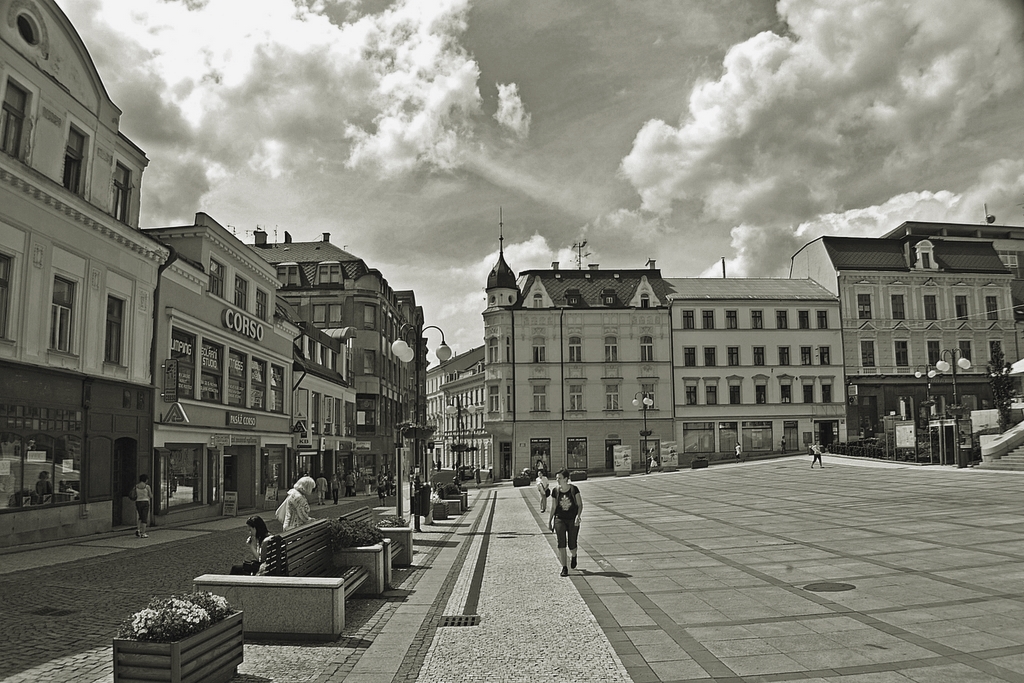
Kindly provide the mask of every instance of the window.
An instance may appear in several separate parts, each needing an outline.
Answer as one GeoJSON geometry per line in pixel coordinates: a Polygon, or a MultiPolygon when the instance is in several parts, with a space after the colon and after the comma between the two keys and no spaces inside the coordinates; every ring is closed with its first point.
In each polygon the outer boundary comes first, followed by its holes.
{"type": "Polygon", "coordinates": [[[571,384],[569,387],[569,411],[584,411],[583,394],[583,385],[579,384],[571,384]]]}
{"type": "Polygon", "coordinates": [[[739,353],[739,347],[731,346],[727,348],[727,364],[730,366],[740,366],[739,353]]]}
{"type": "Polygon", "coordinates": [[[704,365],[710,367],[717,366],[716,357],[716,347],[704,347],[703,351],[704,353],[704,365]]]}
{"type": "Polygon", "coordinates": [[[765,347],[761,346],[754,346],[753,349],[753,364],[756,366],[765,366],[765,347]]]}
{"type": "Polygon", "coordinates": [[[542,308],[543,304],[543,297],[541,293],[535,293],[532,300],[533,308],[542,308]]]}
{"type": "Polygon", "coordinates": [[[652,362],[654,359],[654,355],[653,336],[642,336],[640,340],[640,358],[642,362],[652,362]]]}
{"type": "Polygon", "coordinates": [[[788,311],[784,310],[776,310],[776,325],[777,329],[788,329],[788,311]]]}
{"type": "Polygon", "coordinates": [[[901,320],[905,319],[904,295],[900,294],[893,294],[891,297],[892,319],[897,320],[901,320]]]}
{"type": "Polygon", "coordinates": [[[605,362],[617,362],[617,338],[613,336],[607,336],[604,341],[605,347],[605,362]]]}
{"type": "Polygon", "coordinates": [[[543,412],[547,411],[546,396],[546,385],[533,385],[533,412],[543,412]]]}
{"type": "Polygon", "coordinates": [[[697,405],[697,385],[687,385],[685,388],[685,401],[686,405],[697,405]]]}
{"type": "Polygon", "coordinates": [[[817,323],[818,329],[828,329],[828,310],[817,310],[817,323]]]}
{"type": "Polygon", "coordinates": [[[874,341],[861,341],[861,358],[862,366],[867,367],[875,367],[874,341]]]}
{"type": "Polygon", "coordinates": [[[363,375],[376,375],[376,351],[372,349],[363,349],[363,375]]]}
{"type": "Polygon", "coordinates": [[[327,309],[327,304],[314,304],[312,308],[313,312],[313,323],[316,325],[322,325],[326,323],[327,309]]]}
{"type": "Polygon", "coordinates": [[[323,263],[318,266],[318,283],[322,285],[327,284],[337,284],[341,282],[341,263],[323,263]]]}
{"type": "Polygon", "coordinates": [[[818,353],[820,365],[830,365],[830,347],[826,346],[819,347],[818,353]]]}
{"type": "Polygon", "coordinates": [[[605,385],[605,410],[619,410],[619,385],[615,384],[605,385]]]}
{"type": "Polygon", "coordinates": [[[224,279],[225,277],[224,266],[212,258],[210,262],[209,283],[209,293],[216,296],[223,298],[224,294],[224,279]]]}
{"type": "Polygon", "coordinates": [[[609,289],[605,289],[602,293],[602,301],[604,305],[609,306],[614,305],[616,299],[614,290],[609,289]]]}
{"type": "Polygon", "coordinates": [[[19,157],[21,153],[21,144],[28,96],[27,92],[8,81],[4,101],[0,113],[0,150],[14,157],[19,157]]]}
{"type": "Polygon", "coordinates": [[[790,348],[787,346],[779,346],[778,349],[778,364],[781,366],[786,366],[790,364],[790,348]]]}
{"type": "Polygon", "coordinates": [[[271,397],[270,408],[271,411],[277,413],[284,413],[284,366],[272,365],[270,378],[271,382],[270,399],[271,397]]]}
{"type": "Polygon", "coordinates": [[[122,354],[122,345],[124,301],[116,297],[108,296],[107,300],[104,361],[108,363],[121,364],[122,354]]]}
{"type": "Polygon", "coordinates": [[[763,312],[759,310],[752,310],[751,313],[751,329],[763,329],[763,312]]]}
{"type": "Polygon", "coordinates": [[[489,412],[496,413],[500,411],[500,405],[499,403],[500,399],[499,386],[493,385],[488,387],[488,408],[489,412]]]}
{"type": "Polygon", "coordinates": [[[266,322],[268,318],[268,296],[266,291],[257,288],[255,300],[255,310],[257,318],[266,322]]]}
{"type": "Polygon", "coordinates": [[[726,325],[726,329],[738,329],[738,315],[736,310],[727,310],[725,313],[726,325]]]}
{"type": "Polygon", "coordinates": [[[858,318],[861,319],[871,319],[872,316],[871,311],[871,294],[857,294],[858,318]]]}
{"type": "Polygon", "coordinates": [[[1001,353],[1001,341],[989,341],[989,359],[991,360],[1001,353]]]}
{"type": "Polygon", "coordinates": [[[832,403],[832,386],[829,384],[823,384],[821,388],[821,399],[823,403],[832,403]]]}
{"type": "Polygon", "coordinates": [[[545,340],[541,337],[534,337],[532,344],[533,363],[542,363],[546,361],[545,346],[545,340]]]}
{"type": "Polygon", "coordinates": [[[582,362],[582,342],[581,337],[573,336],[569,338],[568,346],[569,356],[569,362],[577,363],[582,362]]]}
{"type": "Polygon", "coordinates": [[[781,403],[792,403],[792,386],[789,384],[781,384],[780,389],[781,403]]]}
{"type": "Polygon", "coordinates": [[[236,275],[234,286],[234,305],[246,311],[248,300],[248,281],[241,277],[236,275]]]}
{"type": "Polygon", "coordinates": [[[894,345],[895,365],[899,367],[905,367],[909,365],[908,348],[908,342],[905,340],[895,340],[894,345]]]}
{"type": "Polygon", "coordinates": [[[803,396],[803,403],[814,403],[814,384],[802,384],[803,396]]]}
{"type": "Polygon", "coordinates": [[[171,358],[177,361],[177,393],[179,398],[194,398],[194,385],[195,371],[194,352],[196,340],[195,336],[174,328],[171,337],[171,358]]]}
{"type": "Polygon", "coordinates": [[[367,304],[363,306],[363,329],[369,330],[373,330],[377,329],[377,310],[376,306],[367,304]]]}
{"type": "Polygon", "coordinates": [[[714,310],[702,310],[702,329],[715,329],[714,316],[714,310]]]}
{"type": "Polygon", "coordinates": [[[650,297],[646,294],[642,294],[640,298],[640,308],[645,309],[650,308],[650,297]]]}
{"type": "Polygon", "coordinates": [[[222,369],[223,347],[204,341],[201,350],[201,387],[200,397],[203,401],[215,403],[222,403],[222,369]]]}
{"type": "Polygon", "coordinates": [[[116,163],[113,179],[114,193],[113,201],[114,216],[116,220],[127,223],[129,220],[130,200],[131,194],[131,171],[120,163],[116,163]]]}
{"type": "Polygon", "coordinates": [[[578,306],[581,302],[581,292],[577,289],[572,290],[568,290],[566,293],[566,301],[567,305],[572,306],[578,306]]]}
{"type": "Polygon", "coordinates": [[[54,278],[53,292],[51,309],[50,342],[50,349],[71,353],[71,337],[72,331],[75,284],[72,282],[59,276],[54,278]]]}
{"type": "Polygon", "coordinates": [[[766,391],[766,385],[760,384],[755,385],[755,402],[758,404],[767,404],[766,391]]]}
{"type": "Polygon", "coordinates": [[[0,254],[0,338],[7,338],[7,325],[9,306],[10,291],[11,261],[10,257],[0,254]]]}
{"type": "Polygon", "coordinates": [[[85,146],[85,136],[73,126],[69,128],[64,161],[63,186],[73,193],[78,194],[82,193],[82,176],[85,146]]]}
{"type": "Polygon", "coordinates": [[[741,404],[741,385],[729,385],[729,403],[735,405],[741,404]]]}
{"type": "Polygon", "coordinates": [[[928,364],[933,367],[941,358],[940,341],[936,340],[927,340],[927,348],[928,364]]]}
{"type": "Polygon", "coordinates": [[[972,360],[971,340],[963,340],[958,342],[958,346],[960,350],[960,355],[968,360],[972,360]]]}
{"type": "Polygon", "coordinates": [[[297,286],[301,284],[299,269],[297,265],[278,265],[277,272],[278,278],[285,286],[297,286]]]}
{"type": "Polygon", "coordinates": [[[246,358],[245,354],[233,350],[229,350],[228,355],[228,372],[227,401],[228,405],[241,407],[245,407],[246,389],[246,358]]]}
{"type": "MultiPolygon", "coordinates": [[[[500,362],[499,355],[499,343],[497,338],[493,337],[488,340],[487,347],[488,363],[496,363],[500,362]]],[[[571,349],[570,351],[570,361],[571,359],[571,349]]]]}
{"type": "Polygon", "coordinates": [[[968,320],[968,314],[967,297],[964,295],[955,295],[955,306],[956,318],[959,320],[968,320]]]}
{"type": "Polygon", "coordinates": [[[985,296],[986,316],[988,320],[998,320],[998,308],[997,297],[993,296],[985,296]]]}
{"type": "Polygon", "coordinates": [[[684,347],[683,352],[684,350],[684,366],[691,367],[696,366],[696,347],[684,347]]]}
{"type": "Polygon", "coordinates": [[[937,305],[937,299],[935,295],[924,295],[923,299],[924,301],[925,319],[930,320],[938,320],[937,305]]]}
{"type": "Polygon", "coordinates": [[[682,325],[683,329],[695,329],[695,314],[693,310],[683,310],[682,313],[682,325]]]}
{"type": "Polygon", "coordinates": [[[249,406],[254,409],[262,410],[266,410],[266,373],[267,365],[265,361],[253,358],[250,365],[250,397],[249,406]]]}
{"type": "Polygon", "coordinates": [[[718,403],[717,396],[717,385],[713,384],[709,384],[705,386],[705,397],[707,405],[715,405],[718,403]]]}
{"type": "Polygon", "coordinates": [[[800,349],[801,361],[801,365],[812,365],[812,347],[808,346],[801,346],[800,349]]]}
{"type": "Polygon", "coordinates": [[[342,322],[342,304],[329,304],[327,307],[327,319],[329,324],[336,325],[340,325],[342,322]]]}

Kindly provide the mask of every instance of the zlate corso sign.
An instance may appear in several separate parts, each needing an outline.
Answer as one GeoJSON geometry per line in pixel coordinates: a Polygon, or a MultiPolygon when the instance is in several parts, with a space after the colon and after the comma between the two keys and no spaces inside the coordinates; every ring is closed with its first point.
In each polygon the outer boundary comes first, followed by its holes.
{"type": "Polygon", "coordinates": [[[225,309],[222,313],[222,324],[227,328],[257,341],[262,341],[264,334],[264,328],[262,324],[242,314],[230,309],[225,309]]]}

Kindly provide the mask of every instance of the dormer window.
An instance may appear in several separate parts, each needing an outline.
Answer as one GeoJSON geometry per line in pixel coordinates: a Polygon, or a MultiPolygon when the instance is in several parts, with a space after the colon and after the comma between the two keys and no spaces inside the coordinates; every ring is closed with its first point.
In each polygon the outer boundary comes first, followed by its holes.
{"type": "Polygon", "coordinates": [[[615,301],[615,291],[611,289],[607,289],[602,292],[602,303],[607,306],[614,305],[615,301]]]}
{"type": "Polygon", "coordinates": [[[566,296],[567,304],[571,306],[576,306],[580,305],[581,301],[581,295],[579,290],[567,290],[566,296]]]}
{"type": "Polygon", "coordinates": [[[923,240],[915,245],[915,251],[917,259],[916,268],[921,269],[933,270],[937,268],[934,257],[934,244],[929,240],[923,240]]]}
{"type": "Polygon", "coordinates": [[[337,262],[324,262],[319,265],[318,270],[318,283],[322,285],[325,284],[337,284],[341,282],[341,264],[337,262]]]}
{"type": "Polygon", "coordinates": [[[533,308],[543,308],[543,297],[541,293],[536,293],[533,297],[533,308]]]}
{"type": "Polygon", "coordinates": [[[294,263],[288,264],[278,264],[277,269],[278,278],[285,286],[296,286],[301,285],[298,264],[294,263]]]}
{"type": "Polygon", "coordinates": [[[640,297],[640,308],[645,309],[650,308],[650,297],[646,294],[642,294],[640,297]]]}

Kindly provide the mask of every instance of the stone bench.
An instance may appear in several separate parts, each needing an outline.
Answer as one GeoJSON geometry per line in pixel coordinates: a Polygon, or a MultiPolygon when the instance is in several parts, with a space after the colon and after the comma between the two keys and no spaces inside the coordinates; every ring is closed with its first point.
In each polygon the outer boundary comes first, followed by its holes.
{"type": "Polygon", "coordinates": [[[206,574],[194,579],[193,588],[224,596],[235,608],[243,611],[243,630],[247,639],[256,640],[278,639],[334,640],[341,634],[345,621],[345,600],[359,590],[371,575],[365,567],[346,568],[339,577],[333,563],[329,521],[317,520],[311,523],[265,540],[263,550],[266,575],[251,576],[206,574]]]}

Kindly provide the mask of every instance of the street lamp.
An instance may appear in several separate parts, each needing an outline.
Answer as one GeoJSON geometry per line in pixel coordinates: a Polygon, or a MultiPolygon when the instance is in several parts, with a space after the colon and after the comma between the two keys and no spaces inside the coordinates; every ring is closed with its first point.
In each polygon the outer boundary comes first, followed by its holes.
{"type": "Polygon", "coordinates": [[[651,431],[647,427],[647,411],[653,406],[654,402],[653,396],[644,390],[635,394],[632,404],[642,410],[643,416],[643,430],[639,431],[642,438],[642,443],[641,447],[645,463],[645,472],[650,473],[650,461],[647,446],[647,438],[651,435],[651,431]]]}
{"type": "MultiPolygon", "coordinates": [[[[424,342],[423,335],[428,329],[435,329],[441,333],[441,342],[434,353],[439,362],[444,362],[451,358],[452,350],[445,342],[443,330],[436,326],[423,327],[415,337],[413,347],[402,338],[408,331],[418,329],[412,324],[403,324],[399,331],[398,338],[391,344],[391,350],[398,359],[405,363],[414,362],[415,392],[414,417],[412,421],[413,459],[413,466],[419,465],[424,466],[421,462],[421,450],[419,445],[423,436],[422,432],[424,426],[420,424],[420,414],[421,392],[420,377],[421,347],[424,342]]],[[[402,516],[402,491],[400,453],[396,458],[396,515],[402,516]]],[[[410,479],[410,486],[414,483],[410,479]]]]}
{"type": "Polygon", "coordinates": [[[954,421],[954,435],[955,439],[954,446],[957,465],[960,468],[966,467],[960,448],[960,441],[959,420],[963,407],[959,402],[956,376],[958,366],[963,372],[971,368],[971,361],[963,355],[963,351],[957,347],[942,351],[939,361],[934,365],[940,374],[951,370],[953,393],[953,405],[947,406],[947,412],[952,414],[954,421]],[[945,360],[947,354],[951,362],[945,360]]]}
{"type": "Polygon", "coordinates": [[[927,424],[927,416],[931,414],[930,408],[936,403],[931,396],[931,380],[939,373],[933,369],[929,369],[927,365],[920,365],[915,371],[914,376],[919,379],[926,378],[926,399],[920,406],[928,409],[925,418],[927,424]]]}
{"type": "Polygon", "coordinates": [[[454,464],[456,471],[463,464],[462,459],[462,453],[466,453],[477,450],[475,446],[469,446],[464,442],[463,435],[465,431],[463,414],[475,414],[479,410],[474,406],[463,406],[461,396],[455,396],[455,404],[450,404],[445,407],[445,414],[456,417],[456,436],[452,446],[452,450],[456,455],[457,460],[454,464]]]}

